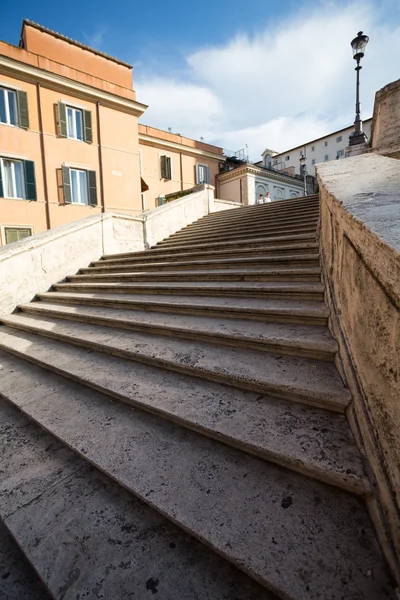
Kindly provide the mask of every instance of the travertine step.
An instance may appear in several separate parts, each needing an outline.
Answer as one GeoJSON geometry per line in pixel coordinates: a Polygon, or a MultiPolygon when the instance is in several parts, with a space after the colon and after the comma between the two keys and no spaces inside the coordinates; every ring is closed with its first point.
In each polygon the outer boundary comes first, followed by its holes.
{"type": "Polygon", "coordinates": [[[79,283],[75,282],[55,284],[53,288],[60,291],[75,292],[92,292],[124,294],[144,293],[149,294],[168,294],[172,295],[181,294],[199,296],[234,297],[283,299],[317,301],[324,301],[324,287],[322,283],[312,282],[307,283],[297,282],[209,282],[205,283],[186,281],[182,282],[146,283],[141,282],[129,283],[79,283]]]}
{"type": "MultiPolygon", "coordinates": [[[[0,596],[1,600],[50,600],[52,598],[33,568],[28,562],[1,519],[1,512],[0,515],[0,596]]],[[[4,425],[0,425],[0,448],[3,448],[3,431],[4,425]]],[[[1,400],[0,403],[0,420],[3,424],[5,415],[1,413],[1,400]]]]}
{"type": "Polygon", "coordinates": [[[192,260],[200,260],[220,258],[262,257],[268,257],[304,254],[314,254],[318,252],[319,247],[317,243],[313,242],[295,244],[289,244],[276,247],[256,248],[250,248],[242,247],[238,249],[215,250],[211,249],[198,250],[190,251],[186,250],[180,251],[176,250],[168,251],[154,248],[150,250],[134,253],[130,256],[126,257],[110,259],[105,258],[91,263],[94,266],[123,264],[126,262],[141,262],[145,259],[148,263],[159,262],[165,260],[169,261],[192,260]]]}
{"type": "Polygon", "coordinates": [[[0,353],[4,377],[0,385],[0,393],[6,398],[20,397],[25,399],[27,390],[32,389],[36,397],[50,395],[57,380],[51,373],[57,374],[143,410],[264,459],[359,495],[365,494],[370,488],[359,453],[344,415],[267,396],[167,371],[151,366],[75,347],[59,341],[49,340],[44,345],[41,336],[16,331],[11,335],[6,332],[1,337],[3,349],[7,348],[8,356],[0,353]],[[15,379],[12,375],[17,365],[19,374],[18,391],[14,391],[15,379]],[[308,435],[303,436],[306,428],[308,435]]]}
{"type": "Polygon", "coordinates": [[[319,267],[292,267],[281,266],[274,268],[248,268],[186,270],[182,271],[178,270],[164,271],[166,272],[140,271],[127,273],[95,274],[82,274],[67,276],[67,281],[76,282],[118,282],[122,283],[128,281],[137,282],[156,281],[194,281],[198,282],[203,281],[216,281],[220,282],[233,281],[240,281],[244,282],[251,281],[298,281],[319,282],[321,279],[321,271],[319,267]]]}
{"type": "MultiPolygon", "coordinates": [[[[4,317],[0,320],[8,327],[34,333],[112,355],[122,357],[201,378],[302,403],[343,413],[351,401],[350,393],[345,387],[333,363],[300,357],[225,346],[199,341],[194,341],[140,332],[134,334],[129,331],[101,326],[19,313],[4,317]]],[[[8,330],[2,329],[2,336],[8,330]]]]}
{"type": "Polygon", "coordinates": [[[294,210],[301,209],[305,209],[309,207],[319,207],[319,197],[317,195],[301,199],[290,200],[286,200],[283,202],[274,202],[263,204],[240,206],[237,208],[211,213],[202,218],[212,220],[218,219],[233,218],[244,215],[252,215],[255,219],[262,215],[282,214],[289,213],[294,210]]]}
{"type": "Polygon", "coordinates": [[[333,362],[337,351],[337,346],[327,327],[289,323],[264,323],[239,319],[228,319],[221,317],[216,317],[189,315],[177,315],[128,309],[77,305],[77,306],[54,304],[41,301],[18,306],[26,314],[34,314],[45,317],[52,317],[80,322],[145,332],[177,338],[198,340],[232,346],[236,348],[249,348],[257,350],[309,357],[333,362]]]}
{"type": "Polygon", "coordinates": [[[242,298],[198,297],[179,295],[170,296],[162,295],[126,294],[122,295],[95,293],[77,293],[47,292],[36,295],[45,302],[52,302],[116,308],[127,308],[178,314],[191,314],[215,316],[222,316],[226,318],[237,318],[268,322],[283,322],[302,323],[316,325],[327,325],[328,321],[329,311],[324,303],[288,300],[274,300],[251,298],[242,298]]]}
{"type": "MultiPolygon", "coordinates": [[[[40,395],[20,401],[22,410],[79,456],[63,455],[64,472],[51,470],[53,485],[39,477],[35,501],[24,505],[6,519],[7,525],[35,557],[42,555],[50,534],[67,557],[57,570],[58,555],[51,551],[47,572],[55,579],[71,562],[71,554],[77,555],[76,537],[89,557],[88,546],[94,555],[93,562],[100,556],[109,565],[119,566],[131,555],[140,566],[142,586],[156,563],[169,582],[168,589],[174,598],[186,598],[184,587],[194,569],[212,585],[207,570],[179,540],[174,541],[179,550],[172,558],[168,548],[173,534],[167,535],[164,544],[159,542],[158,532],[164,530],[164,518],[146,525],[144,529],[154,533],[147,537],[143,530],[144,510],[140,502],[138,510],[128,494],[133,494],[281,597],[299,600],[320,600],[322,589],[326,599],[355,598],[387,599],[387,591],[390,581],[365,508],[358,498],[340,490],[279,467],[145,412],[112,401],[102,394],[78,387],[71,393],[75,383],[55,383],[49,396],[40,395]],[[82,466],[83,458],[116,482],[117,488],[91,467],[82,466]],[[61,540],[74,542],[73,552],[68,554],[61,540]],[[178,557],[178,574],[172,565],[178,557]],[[85,538],[81,522],[85,522],[85,538]],[[126,547],[128,538],[133,545],[126,547]]],[[[40,465],[52,438],[46,435],[43,444],[23,444],[31,464],[40,465]]],[[[16,442],[33,434],[31,429],[21,426],[15,428],[13,441],[6,452],[16,454],[16,442]]],[[[92,586],[99,582],[99,570],[107,571],[105,564],[100,562],[100,568],[82,570],[92,586]]],[[[251,591],[238,586],[239,598],[251,598],[251,591]]],[[[122,586],[115,569],[110,579],[122,586]]],[[[126,588],[117,593],[112,597],[127,597],[126,588]]],[[[75,580],[81,576],[81,569],[75,567],[75,580]]],[[[127,568],[131,583],[138,583],[127,568]]],[[[200,587],[199,598],[206,594],[200,587]]]]}
{"type": "MultiPolygon", "coordinates": [[[[18,361],[13,370],[21,366],[21,387],[13,385],[7,398],[30,418],[43,422],[44,431],[0,398],[0,422],[7,421],[7,431],[2,428],[0,440],[2,451],[2,478],[0,500],[0,514],[35,570],[57,600],[76,600],[80,598],[114,600],[128,598],[193,598],[253,600],[278,600],[274,595],[150,507],[151,498],[143,502],[87,462],[104,464],[105,435],[116,435],[125,445],[128,440],[121,427],[123,414],[134,418],[133,410],[108,400],[100,394],[83,389],[75,384],[18,361]],[[50,408],[58,412],[57,405],[64,402],[63,427],[57,427],[50,408]],[[86,452],[84,445],[103,447],[103,457],[95,457],[93,452],[86,452]],[[110,419],[120,414],[114,434],[110,431],[110,419]],[[34,389],[38,386],[44,394],[41,399],[34,389]],[[97,443],[93,438],[95,421],[97,430],[97,443]],[[85,431],[87,418],[93,424],[85,431]],[[58,440],[62,438],[76,453],[58,440]],[[66,396],[70,401],[71,411],[65,401],[66,396]],[[90,405],[93,411],[89,418],[90,405]]],[[[118,462],[129,470],[136,458],[127,445],[124,457],[119,457],[118,462]]],[[[46,600],[46,593],[36,596],[33,586],[26,600],[46,600]]],[[[24,596],[11,596],[12,600],[25,600],[24,596]]],[[[2,585],[0,581],[0,597],[4,600],[2,585]]],[[[111,446],[108,458],[115,455],[111,446]]]]}
{"type": "Polygon", "coordinates": [[[290,226],[286,227],[246,229],[232,232],[216,232],[213,234],[188,234],[186,235],[181,232],[177,235],[173,235],[157,243],[157,247],[163,247],[176,244],[193,244],[208,240],[210,244],[214,241],[227,241],[240,239],[242,241],[259,236],[275,236],[289,234],[316,233],[316,224],[311,223],[305,224],[294,227],[290,226]]]}
{"type": "Polygon", "coordinates": [[[224,260],[220,258],[216,259],[198,260],[185,261],[181,260],[169,261],[165,260],[161,262],[150,263],[146,261],[129,263],[127,262],[116,265],[100,264],[86,268],[80,269],[79,273],[91,273],[126,272],[144,270],[148,271],[155,270],[178,270],[202,268],[209,269],[215,268],[220,269],[226,269],[242,267],[276,267],[284,266],[292,268],[298,266],[303,267],[319,267],[319,254],[306,254],[304,255],[288,255],[272,257],[229,258],[224,260]]]}
{"type": "MultiPolygon", "coordinates": [[[[160,253],[164,255],[174,253],[177,251],[188,252],[192,252],[200,250],[215,250],[232,249],[240,251],[242,248],[251,249],[275,249],[283,245],[302,243],[316,243],[316,233],[308,234],[296,234],[277,236],[259,236],[249,240],[241,241],[240,239],[226,242],[200,243],[193,244],[189,249],[187,245],[177,244],[167,248],[162,248],[155,246],[146,252],[153,254],[160,253]]],[[[102,260],[128,258],[135,256],[142,255],[142,251],[138,252],[133,252],[105,255],[102,260]]]]}

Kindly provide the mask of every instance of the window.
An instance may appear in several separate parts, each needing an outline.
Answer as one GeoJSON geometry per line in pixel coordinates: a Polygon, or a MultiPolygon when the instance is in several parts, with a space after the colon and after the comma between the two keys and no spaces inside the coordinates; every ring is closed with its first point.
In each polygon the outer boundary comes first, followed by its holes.
{"type": "Polygon", "coordinates": [[[197,164],[196,168],[196,172],[197,184],[209,184],[210,182],[210,169],[207,165],[197,164]]]}
{"type": "Polygon", "coordinates": [[[32,235],[32,227],[4,227],[4,235],[5,243],[8,244],[21,240],[32,235]]]}
{"type": "Polygon", "coordinates": [[[29,128],[27,97],[27,93],[2,87],[0,87],[0,123],[12,125],[27,129],[29,128]]]}
{"type": "Polygon", "coordinates": [[[62,175],[63,198],[59,203],[66,204],[73,204],[97,206],[96,171],[89,171],[77,168],[71,168],[63,166],[61,171],[62,175]]]}
{"type": "Polygon", "coordinates": [[[312,152],[316,151],[315,150],[315,146],[312,146],[311,149],[312,152]]]}
{"type": "Polygon", "coordinates": [[[328,145],[328,141],[325,141],[324,144],[325,147],[329,146],[328,145]]]}
{"type": "Polygon", "coordinates": [[[286,159],[284,160],[288,160],[286,161],[290,160],[290,155],[286,156],[286,159]]]}
{"type": "Polygon", "coordinates": [[[172,179],[171,158],[171,157],[165,155],[161,155],[163,156],[160,156],[160,170],[161,178],[166,180],[170,180],[172,179]]]}
{"type": "Polygon", "coordinates": [[[83,141],[87,143],[92,143],[93,139],[92,126],[92,119],[90,111],[66,105],[64,102],[58,102],[57,109],[57,132],[60,137],[65,137],[71,139],[83,141]]]}
{"type": "Polygon", "coordinates": [[[274,160],[273,163],[275,167],[278,163],[278,160],[274,160]]]}
{"type": "Polygon", "coordinates": [[[344,150],[338,150],[337,153],[337,158],[343,157],[344,155],[344,150]]]}
{"type": "Polygon", "coordinates": [[[336,142],[339,143],[342,141],[342,136],[339,136],[336,138],[336,142]]]}
{"type": "Polygon", "coordinates": [[[315,161],[316,163],[315,159],[312,159],[312,163],[310,164],[315,165],[315,161]]]}
{"type": "Polygon", "coordinates": [[[34,163],[31,161],[21,160],[17,160],[6,158],[0,158],[0,197],[36,200],[36,189],[34,163]]]}
{"type": "Polygon", "coordinates": [[[327,161],[329,160],[329,156],[327,155],[326,154],[324,160],[327,161]]]}
{"type": "Polygon", "coordinates": [[[82,115],[82,111],[71,107],[67,107],[67,134],[69,138],[79,140],[83,140],[82,115]]]}

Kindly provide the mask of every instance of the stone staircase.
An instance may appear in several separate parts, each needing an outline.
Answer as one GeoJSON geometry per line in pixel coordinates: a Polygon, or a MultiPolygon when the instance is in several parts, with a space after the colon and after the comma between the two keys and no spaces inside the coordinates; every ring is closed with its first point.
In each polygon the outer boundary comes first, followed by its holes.
{"type": "MultiPolygon", "coordinates": [[[[316,239],[319,213],[317,196],[209,214],[148,250],[104,257],[0,321],[0,367],[1,451],[0,512],[5,538],[14,540],[52,598],[71,600],[77,598],[188,600],[378,600],[392,598],[391,580],[364,503],[373,486],[344,414],[352,399],[335,368],[336,342],[330,335],[316,239]]],[[[24,598],[9,585],[3,597],[0,578],[0,598],[24,598]]]]}

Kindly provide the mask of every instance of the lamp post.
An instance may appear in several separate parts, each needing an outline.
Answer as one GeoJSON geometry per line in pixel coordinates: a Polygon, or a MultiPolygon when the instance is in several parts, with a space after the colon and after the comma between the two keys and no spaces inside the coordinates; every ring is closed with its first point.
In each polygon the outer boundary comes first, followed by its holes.
{"type": "Polygon", "coordinates": [[[359,73],[362,67],[361,68],[360,62],[364,55],[366,46],[370,38],[361,31],[357,33],[357,37],[352,40],[351,44],[353,51],[353,58],[357,61],[356,72],[356,112],[354,126],[354,131],[349,138],[349,145],[352,146],[366,142],[367,138],[366,134],[362,130],[362,123],[360,115],[359,85],[359,73]]]}
{"type": "Polygon", "coordinates": [[[299,160],[300,164],[300,173],[303,174],[304,180],[304,196],[307,196],[307,180],[306,159],[305,155],[302,154],[299,160]]]}

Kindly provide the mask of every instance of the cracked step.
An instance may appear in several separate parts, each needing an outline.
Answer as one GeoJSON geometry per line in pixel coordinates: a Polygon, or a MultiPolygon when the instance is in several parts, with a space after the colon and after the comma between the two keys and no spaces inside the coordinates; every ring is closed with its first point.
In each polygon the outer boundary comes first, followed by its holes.
{"type": "Polygon", "coordinates": [[[40,301],[18,306],[24,314],[32,314],[47,317],[119,328],[172,337],[228,345],[237,348],[246,348],[289,355],[303,356],[320,360],[334,361],[337,350],[337,345],[326,327],[296,324],[261,323],[238,319],[229,319],[187,315],[167,315],[162,313],[125,309],[120,310],[112,308],[62,305],[40,301]]]}
{"type": "Polygon", "coordinates": [[[78,293],[54,292],[37,293],[38,298],[46,302],[76,304],[117,308],[127,308],[151,311],[160,311],[169,313],[220,316],[227,318],[236,318],[261,321],[302,323],[315,325],[328,326],[329,310],[323,302],[313,302],[289,300],[275,300],[251,298],[223,298],[210,296],[198,297],[179,295],[162,295],[126,294],[122,295],[99,293],[78,293]]]}
{"type": "Polygon", "coordinates": [[[260,351],[224,346],[223,351],[219,345],[204,342],[175,339],[171,337],[120,330],[50,318],[20,313],[0,318],[2,322],[10,328],[18,329],[71,343],[83,347],[137,361],[213,381],[314,406],[339,412],[344,412],[351,401],[350,393],[343,383],[333,363],[260,351]]]}

